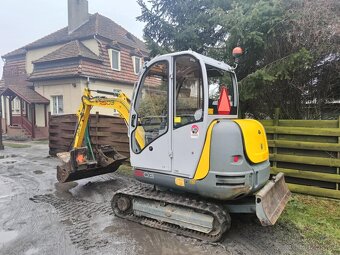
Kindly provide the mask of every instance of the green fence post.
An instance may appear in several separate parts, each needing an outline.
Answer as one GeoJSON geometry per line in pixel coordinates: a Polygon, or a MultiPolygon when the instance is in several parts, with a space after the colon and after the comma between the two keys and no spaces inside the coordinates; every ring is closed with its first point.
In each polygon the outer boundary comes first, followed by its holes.
{"type": "MultiPolygon", "coordinates": [[[[279,122],[280,108],[275,108],[274,119],[274,130],[275,130],[276,125],[277,126],[279,126],[279,122]]],[[[277,149],[276,142],[278,138],[278,135],[276,131],[274,131],[273,137],[274,142],[273,153],[276,157],[277,153],[277,149]]],[[[273,162],[273,167],[276,168],[277,166],[277,162],[275,159],[273,162]]]]}

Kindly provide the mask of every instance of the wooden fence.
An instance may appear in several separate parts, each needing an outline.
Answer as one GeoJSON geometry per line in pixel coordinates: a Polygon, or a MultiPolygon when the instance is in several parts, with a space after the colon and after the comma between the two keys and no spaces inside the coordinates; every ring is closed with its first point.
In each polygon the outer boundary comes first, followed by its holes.
{"type": "MultiPolygon", "coordinates": [[[[111,145],[115,147],[118,152],[129,157],[129,149],[127,133],[127,128],[124,122],[121,118],[95,114],[90,116],[90,134],[91,140],[94,145],[111,145]]],[[[73,139],[77,118],[73,113],[68,115],[50,116],[49,127],[49,155],[55,155],[59,152],[69,151],[73,139]]]]}
{"type": "MultiPolygon", "coordinates": [[[[261,120],[266,129],[270,150],[271,170],[273,174],[280,172],[284,173],[287,182],[291,191],[300,193],[340,199],[340,118],[337,120],[281,120],[277,117],[273,120],[261,120]]],[[[100,115],[91,115],[90,122],[90,133],[92,142],[96,145],[109,144],[115,146],[118,151],[124,155],[129,156],[129,150],[127,134],[127,129],[123,120],[118,118],[100,115]]],[[[61,116],[52,116],[50,120],[50,154],[54,156],[57,152],[68,151],[71,144],[76,123],[76,115],[63,115],[61,116]]]]}
{"type": "Polygon", "coordinates": [[[290,190],[294,192],[320,196],[340,199],[340,116],[338,120],[280,120],[278,117],[279,113],[277,110],[275,120],[262,120],[261,122],[265,127],[270,151],[271,171],[274,175],[279,172],[284,172],[290,190]]]}

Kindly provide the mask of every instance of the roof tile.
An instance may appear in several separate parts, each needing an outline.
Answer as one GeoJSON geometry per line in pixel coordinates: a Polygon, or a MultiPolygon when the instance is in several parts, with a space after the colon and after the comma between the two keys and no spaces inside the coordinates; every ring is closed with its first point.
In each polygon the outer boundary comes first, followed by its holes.
{"type": "Polygon", "coordinates": [[[17,49],[6,54],[1,57],[8,58],[14,56],[22,55],[26,54],[27,51],[26,50],[24,47],[17,49]]]}
{"type": "Polygon", "coordinates": [[[51,64],[46,63],[40,68],[35,68],[33,73],[29,76],[29,81],[34,81],[49,78],[57,78],[74,77],[78,77],[81,71],[80,60],[69,62],[63,61],[65,62],[60,62],[60,64],[55,65],[54,63],[52,66],[52,62],[50,62],[51,64]]]}
{"type": "Polygon", "coordinates": [[[39,63],[55,61],[69,59],[69,58],[73,58],[82,57],[95,60],[100,60],[100,58],[90,50],[82,43],[77,40],[75,40],[68,43],[51,53],[33,62],[35,64],[39,63]]]}
{"type": "Polygon", "coordinates": [[[111,68],[109,56],[107,49],[108,45],[103,40],[99,45],[100,57],[102,62],[93,61],[87,58],[81,58],[65,59],[62,61],[53,61],[41,63],[36,63],[34,70],[29,79],[32,82],[37,80],[52,79],[71,77],[90,77],[103,80],[132,84],[138,80],[138,76],[134,74],[133,65],[131,56],[132,52],[126,48],[121,48],[121,63],[122,67],[121,71],[116,71],[111,68]]]}
{"type": "Polygon", "coordinates": [[[10,86],[6,88],[1,94],[12,93],[12,92],[27,102],[31,104],[32,103],[36,103],[49,104],[49,100],[42,96],[38,93],[32,89],[28,87],[16,86],[10,86]]]}
{"type": "Polygon", "coordinates": [[[139,49],[147,53],[149,52],[144,42],[139,39],[130,33],[125,29],[113,21],[106,17],[97,13],[90,16],[89,21],[71,33],[68,33],[68,27],[63,28],[38,40],[31,43],[19,49],[9,53],[3,56],[5,58],[17,55],[26,53],[26,51],[30,49],[65,43],[75,40],[79,40],[96,36],[100,36],[105,38],[125,45],[130,47],[139,49]]]}

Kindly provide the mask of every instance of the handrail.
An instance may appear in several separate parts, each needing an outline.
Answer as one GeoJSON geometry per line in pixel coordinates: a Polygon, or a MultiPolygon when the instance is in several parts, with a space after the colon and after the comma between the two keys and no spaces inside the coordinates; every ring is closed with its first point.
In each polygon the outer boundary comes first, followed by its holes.
{"type": "Polygon", "coordinates": [[[32,134],[32,130],[33,126],[31,122],[25,117],[22,116],[21,118],[22,120],[22,126],[28,131],[31,136],[32,134]]]}

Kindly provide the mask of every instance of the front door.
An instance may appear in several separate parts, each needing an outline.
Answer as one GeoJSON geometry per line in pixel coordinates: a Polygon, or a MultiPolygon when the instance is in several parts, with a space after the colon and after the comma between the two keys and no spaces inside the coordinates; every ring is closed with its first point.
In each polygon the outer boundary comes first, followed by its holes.
{"type": "Polygon", "coordinates": [[[130,159],[133,167],[151,170],[157,172],[171,172],[171,128],[169,115],[171,111],[170,105],[170,87],[171,57],[164,57],[164,58],[150,65],[144,73],[137,88],[130,114],[130,126],[129,130],[130,138],[130,159]]]}
{"type": "Polygon", "coordinates": [[[187,54],[187,55],[174,56],[174,70],[173,93],[174,95],[172,100],[174,112],[173,113],[173,123],[172,140],[173,150],[172,171],[174,175],[192,178],[194,175],[200,158],[206,135],[206,121],[204,121],[204,96],[203,75],[200,61],[193,56],[187,54]]]}

